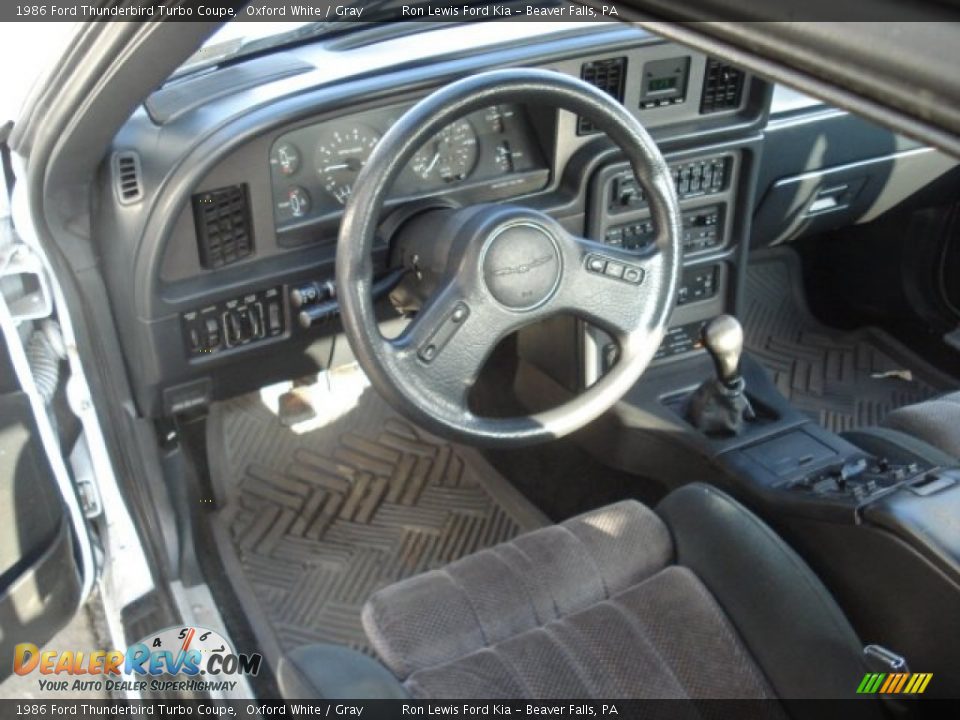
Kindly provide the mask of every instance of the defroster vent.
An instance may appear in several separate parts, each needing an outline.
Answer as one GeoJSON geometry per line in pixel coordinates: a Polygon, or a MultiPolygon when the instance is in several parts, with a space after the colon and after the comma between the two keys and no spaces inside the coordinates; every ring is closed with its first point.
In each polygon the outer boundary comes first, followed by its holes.
{"type": "Polygon", "coordinates": [[[745,75],[743,71],[729,64],[714,58],[708,58],[706,68],[700,110],[702,114],[738,109],[741,101],[745,75]]]}
{"type": "Polygon", "coordinates": [[[219,268],[237,261],[252,254],[254,247],[248,200],[248,193],[246,183],[200,193],[193,196],[192,200],[200,259],[203,266],[209,269],[219,268]]]}
{"type": "MultiPolygon", "coordinates": [[[[626,56],[584,63],[581,69],[581,79],[590,84],[602,90],[613,97],[619,102],[623,103],[627,61],[626,56]]],[[[579,116],[577,132],[579,136],[598,132],[591,121],[579,116]]]]}

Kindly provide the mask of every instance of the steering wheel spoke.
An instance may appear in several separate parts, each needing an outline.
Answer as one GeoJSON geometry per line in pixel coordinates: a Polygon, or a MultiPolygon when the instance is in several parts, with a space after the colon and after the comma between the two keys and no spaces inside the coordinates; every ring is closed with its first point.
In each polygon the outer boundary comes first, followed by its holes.
{"type": "Polygon", "coordinates": [[[495,305],[482,302],[475,293],[467,293],[456,278],[445,284],[416,316],[400,336],[389,342],[397,367],[412,378],[416,377],[426,388],[442,396],[449,403],[465,404],[466,395],[475,382],[486,360],[498,342],[518,326],[515,319],[495,305]]]}
{"type": "Polygon", "coordinates": [[[583,319],[600,327],[622,343],[641,325],[649,303],[655,300],[661,289],[659,279],[662,273],[664,258],[658,250],[643,255],[604,245],[585,238],[573,237],[576,253],[565,281],[565,302],[583,319]]]}

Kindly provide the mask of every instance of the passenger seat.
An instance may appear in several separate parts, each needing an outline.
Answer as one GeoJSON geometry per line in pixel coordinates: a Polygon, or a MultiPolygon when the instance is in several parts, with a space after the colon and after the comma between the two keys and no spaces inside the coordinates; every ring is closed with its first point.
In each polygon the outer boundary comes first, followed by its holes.
{"type": "Polygon", "coordinates": [[[956,459],[960,458],[960,390],[929,400],[900,408],[890,413],[882,424],[886,427],[904,433],[932,445],[956,459]]]}

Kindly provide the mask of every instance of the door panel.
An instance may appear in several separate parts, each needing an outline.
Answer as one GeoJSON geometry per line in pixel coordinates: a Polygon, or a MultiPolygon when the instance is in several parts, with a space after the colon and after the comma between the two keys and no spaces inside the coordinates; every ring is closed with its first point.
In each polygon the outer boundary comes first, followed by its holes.
{"type": "Polygon", "coordinates": [[[72,619],[80,603],[82,585],[74,544],[73,534],[53,472],[43,448],[29,398],[19,387],[4,339],[0,334],[0,680],[11,673],[14,645],[27,641],[41,647],[72,619]]]}

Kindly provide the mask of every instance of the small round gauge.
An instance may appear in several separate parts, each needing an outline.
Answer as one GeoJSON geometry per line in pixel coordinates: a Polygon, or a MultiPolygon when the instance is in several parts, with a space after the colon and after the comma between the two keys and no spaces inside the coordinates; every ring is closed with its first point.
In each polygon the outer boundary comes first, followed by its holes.
{"type": "Polygon", "coordinates": [[[414,156],[411,161],[411,167],[416,174],[426,180],[439,178],[446,182],[452,182],[466,178],[476,165],[478,152],[478,142],[476,133],[467,119],[461,119],[444,128],[426,143],[414,156]]]}
{"type": "Polygon", "coordinates": [[[301,165],[301,156],[299,151],[292,143],[283,143],[275,149],[272,162],[284,176],[291,176],[297,172],[301,165]]]}
{"type": "Polygon", "coordinates": [[[316,147],[314,158],[317,171],[324,189],[343,205],[349,199],[354,181],[380,138],[379,133],[367,126],[358,124],[351,127],[331,128],[324,132],[316,147]]]}
{"type": "Polygon", "coordinates": [[[292,186],[287,190],[285,203],[281,203],[281,207],[286,203],[289,213],[294,217],[299,218],[304,216],[309,212],[311,205],[309,193],[304,188],[297,186],[292,186]]]}

